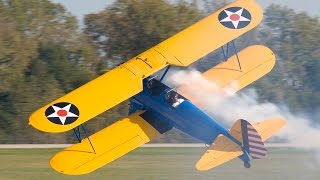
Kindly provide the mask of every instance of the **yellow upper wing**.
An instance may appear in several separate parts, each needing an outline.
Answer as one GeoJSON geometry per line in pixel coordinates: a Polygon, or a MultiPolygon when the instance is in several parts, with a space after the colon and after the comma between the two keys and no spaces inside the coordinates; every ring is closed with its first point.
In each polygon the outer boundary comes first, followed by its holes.
{"type": "MultiPolygon", "coordinates": [[[[133,59],[105,74],[95,79],[66,95],[56,100],[34,112],[30,117],[29,124],[40,130],[48,132],[61,132],[66,131],[78,126],[83,123],[136,94],[142,91],[143,86],[142,83],[142,79],[152,74],[165,66],[165,62],[160,58],[157,57],[146,62],[139,59],[133,59]]],[[[142,58],[152,56],[154,51],[149,50],[140,56],[142,58]]]]}
{"type": "MultiPolygon", "coordinates": [[[[208,149],[198,162],[197,161],[196,168],[202,171],[211,169],[235,158],[243,154],[240,146],[236,144],[226,137],[222,135],[219,135],[212,145],[208,149]]],[[[284,126],[286,122],[281,118],[275,118],[273,119],[269,119],[253,125],[261,137],[262,140],[265,141],[269,138],[276,132],[284,126]]],[[[240,121],[237,121],[230,131],[231,135],[241,142],[242,142],[242,138],[240,126],[240,121]]]]}
{"type": "Polygon", "coordinates": [[[253,0],[238,0],[217,11],[217,12],[198,22],[158,45],[160,49],[169,54],[171,54],[176,58],[169,61],[170,64],[180,66],[187,66],[200,58],[236,38],[255,27],[261,22],[263,16],[263,12],[260,6],[253,0]],[[236,21],[231,22],[233,11],[240,15],[236,21]]]}
{"type": "Polygon", "coordinates": [[[142,80],[165,67],[169,64],[181,66],[186,66],[202,57],[226,43],[246,32],[258,25],[262,18],[263,13],[260,7],[252,0],[238,0],[213,14],[189,27],[150,49],[135,57],[118,67],[95,79],[64,96],[46,105],[33,113],[29,119],[29,123],[34,127],[42,131],[49,132],[64,132],[76,127],[94,117],[134,95],[142,91],[142,80]],[[225,22],[231,17],[223,17],[230,11],[225,11],[225,9],[236,11],[239,14],[238,25],[236,29],[232,28],[234,24],[230,22],[225,22]]]}
{"type": "Polygon", "coordinates": [[[90,136],[90,140],[95,150],[95,154],[87,138],[80,143],[73,145],[54,155],[50,161],[50,164],[53,169],[63,174],[76,175],[85,174],[93,171],[107,164],[120,157],[132,150],[144,144],[157,137],[160,133],[139,115],[144,112],[139,111],[122,120],[118,121],[110,126],[90,136]]]}

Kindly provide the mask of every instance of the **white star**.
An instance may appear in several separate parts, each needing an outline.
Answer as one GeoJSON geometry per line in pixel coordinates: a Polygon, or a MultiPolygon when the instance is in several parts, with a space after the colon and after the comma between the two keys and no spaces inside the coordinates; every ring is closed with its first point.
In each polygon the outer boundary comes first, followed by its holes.
{"type": "Polygon", "coordinates": [[[62,124],[64,125],[67,118],[70,117],[77,117],[79,116],[69,111],[70,110],[71,104],[68,105],[62,108],[58,107],[53,105],[52,108],[53,108],[55,112],[47,116],[49,118],[54,117],[58,117],[62,124]]]}
{"type": "Polygon", "coordinates": [[[239,22],[246,21],[250,21],[250,19],[246,19],[248,18],[242,16],[243,8],[242,8],[236,12],[233,12],[226,10],[223,11],[227,14],[227,17],[221,20],[220,22],[232,22],[235,28],[237,29],[239,24],[239,22]]]}

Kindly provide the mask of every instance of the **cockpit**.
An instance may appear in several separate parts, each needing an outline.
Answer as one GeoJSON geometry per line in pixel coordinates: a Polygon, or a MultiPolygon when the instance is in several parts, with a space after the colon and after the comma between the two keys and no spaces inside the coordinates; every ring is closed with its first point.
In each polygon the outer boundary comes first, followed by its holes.
{"type": "Polygon", "coordinates": [[[176,92],[174,89],[170,88],[158,80],[154,78],[151,78],[147,83],[147,87],[152,96],[158,96],[163,95],[165,99],[171,106],[175,108],[179,106],[184,100],[185,102],[185,98],[176,92]]]}
{"type": "Polygon", "coordinates": [[[157,80],[158,79],[153,78],[149,80],[148,79],[147,86],[147,87],[152,96],[160,96],[162,92],[169,88],[169,87],[157,80]]]}
{"type": "Polygon", "coordinates": [[[172,107],[176,108],[177,107],[185,100],[183,96],[179,95],[177,92],[172,89],[168,91],[165,96],[166,100],[172,105],[172,107]]]}

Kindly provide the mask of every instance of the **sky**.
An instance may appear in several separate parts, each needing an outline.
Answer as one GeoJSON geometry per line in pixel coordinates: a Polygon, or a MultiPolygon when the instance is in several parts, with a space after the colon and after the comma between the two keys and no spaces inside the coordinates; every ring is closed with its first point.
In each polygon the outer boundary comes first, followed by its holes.
{"type": "MultiPolygon", "coordinates": [[[[116,0],[51,0],[52,2],[64,4],[62,5],[70,12],[74,15],[75,15],[81,22],[84,15],[87,14],[101,11],[102,10],[107,6],[113,3],[116,0]]],[[[289,7],[298,11],[305,11],[314,16],[319,16],[320,18],[320,1],[318,0],[256,0],[261,6],[265,8],[266,7],[272,3],[284,5],[289,7]]]]}

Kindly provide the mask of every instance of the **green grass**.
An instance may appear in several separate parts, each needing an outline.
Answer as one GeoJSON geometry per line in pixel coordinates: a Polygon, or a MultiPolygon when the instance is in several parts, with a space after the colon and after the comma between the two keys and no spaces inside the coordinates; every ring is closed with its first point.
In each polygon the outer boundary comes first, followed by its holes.
{"type": "Polygon", "coordinates": [[[70,176],[62,175],[50,169],[48,162],[51,156],[60,150],[58,149],[0,149],[0,180],[64,180],[75,179],[79,180],[90,179],[132,180],[164,180],[168,179],[181,180],[203,180],[207,179],[222,180],[300,180],[313,180],[320,179],[320,150],[308,150],[277,148],[269,149],[269,154],[265,159],[253,161],[251,170],[243,168],[242,162],[237,159],[210,171],[202,172],[195,170],[194,165],[203,153],[204,149],[200,148],[140,148],[102,168],[88,175],[78,176],[70,176]],[[317,160],[317,154],[319,155],[317,160]]]}

